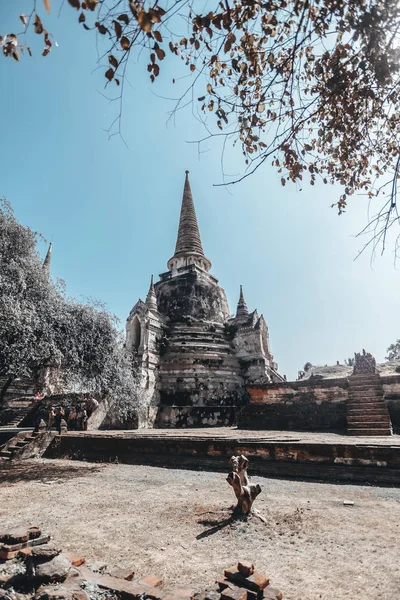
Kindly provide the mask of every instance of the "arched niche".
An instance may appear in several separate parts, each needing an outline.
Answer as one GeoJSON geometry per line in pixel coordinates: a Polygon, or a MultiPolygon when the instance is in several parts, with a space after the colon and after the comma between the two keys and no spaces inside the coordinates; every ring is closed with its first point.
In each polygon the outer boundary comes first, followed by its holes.
{"type": "Polygon", "coordinates": [[[132,322],[131,327],[131,333],[132,347],[136,350],[138,350],[140,346],[141,340],[141,327],[140,322],[137,316],[135,316],[132,322]]]}

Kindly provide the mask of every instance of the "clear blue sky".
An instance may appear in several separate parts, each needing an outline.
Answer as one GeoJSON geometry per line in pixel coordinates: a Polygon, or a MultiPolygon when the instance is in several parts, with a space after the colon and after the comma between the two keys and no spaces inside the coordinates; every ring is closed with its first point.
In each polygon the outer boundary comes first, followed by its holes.
{"type": "MultiPolygon", "coordinates": [[[[145,68],[131,68],[123,108],[123,132],[128,149],[117,136],[109,141],[104,129],[109,127],[117,109],[98,93],[104,91],[103,68],[93,73],[97,58],[93,36],[77,25],[77,13],[66,4],[59,20],[56,9],[46,23],[60,45],[46,58],[41,58],[42,38],[29,34],[34,58],[24,57],[19,63],[0,57],[0,106],[2,142],[0,146],[0,195],[9,198],[19,220],[53,241],[52,275],[66,280],[68,295],[101,299],[124,322],[137,297],[145,297],[151,274],[163,273],[174,250],[185,169],[190,169],[191,183],[205,252],[213,264],[212,271],[226,292],[233,313],[242,283],[248,307],[263,313],[269,326],[272,349],[282,373],[293,379],[305,362],[332,364],[364,348],[382,362],[388,345],[400,336],[399,273],[393,263],[392,248],[370,266],[370,252],[353,262],[363,242],[354,237],[367,220],[367,202],[363,197],[354,198],[347,213],[339,218],[330,207],[341,191],[324,185],[304,186],[302,192],[291,184],[281,187],[279,175],[268,164],[242,183],[228,189],[212,185],[221,182],[220,147],[210,142],[199,156],[197,145],[186,143],[205,134],[188,109],[179,113],[174,123],[167,123],[171,103],[157,96],[172,96],[175,92],[171,79],[181,67],[173,59],[156,84],[150,84],[145,68]]],[[[0,5],[1,32],[19,30],[18,13],[29,10],[30,1],[4,2],[0,5]]],[[[240,149],[228,152],[227,173],[239,173],[244,169],[240,149]]],[[[52,0],[53,8],[61,4],[52,0]]]]}

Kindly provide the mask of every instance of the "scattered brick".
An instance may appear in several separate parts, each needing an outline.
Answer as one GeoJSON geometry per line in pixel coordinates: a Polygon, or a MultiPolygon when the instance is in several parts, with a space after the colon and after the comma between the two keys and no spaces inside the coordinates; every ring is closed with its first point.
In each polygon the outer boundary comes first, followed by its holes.
{"type": "Polygon", "coordinates": [[[19,551],[25,548],[47,543],[50,539],[50,536],[42,536],[38,538],[29,539],[28,541],[10,545],[5,543],[1,544],[0,542],[0,559],[5,560],[9,560],[17,557],[19,551]]]}
{"type": "Polygon", "coordinates": [[[78,567],[80,566],[86,562],[86,558],[84,557],[72,555],[70,559],[71,563],[74,567],[78,567]]]}
{"type": "Polygon", "coordinates": [[[148,588],[145,594],[147,599],[154,600],[163,600],[164,598],[164,593],[161,591],[160,587],[152,587],[148,588]]]}
{"type": "Polygon", "coordinates": [[[25,547],[27,548],[22,548],[18,553],[18,557],[24,559],[25,559],[32,554],[32,547],[25,547]]]}
{"type": "Polygon", "coordinates": [[[258,573],[253,573],[250,577],[245,577],[238,571],[237,567],[231,567],[230,569],[226,569],[224,572],[225,577],[230,581],[249,590],[256,592],[260,592],[266,588],[269,583],[269,579],[263,575],[258,573]]]}
{"type": "Polygon", "coordinates": [[[33,557],[40,558],[45,558],[49,559],[53,558],[61,553],[61,549],[57,547],[52,544],[44,544],[31,548],[31,553],[33,557]]]}
{"type": "Polygon", "coordinates": [[[226,578],[225,577],[218,579],[216,582],[219,590],[221,591],[227,587],[229,587],[229,580],[226,578]]]}
{"type": "Polygon", "coordinates": [[[283,599],[283,595],[278,589],[268,586],[266,590],[264,592],[263,599],[266,600],[281,600],[283,599]]]}
{"type": "Polygon", "coordinates": [[[31,539],[38,538],[41,534],[41,530],[36,527],[28,527],[20,526],[12,529],[0,532],[0,542],[9,545],[13,545],[22,543],[26,542],[31,539]]]}
{"type": "Polygon", "coordinates": [[[239,573],[245,577],[248,577],[253,574],[255,569],[254,564],[253,564],[249,562],[240,561],[237,565],[237,570],[238,568],[239,573]]]}
{"type": "Polygon", "coordinates": [[[248,591],[246,589],[238,587],[233,588],[227,587],[229,588],[225,588],[221,593],[221,597],[220,595],[221,600],[247,600],[248,595],[248,591]]]}
{"type": "Polygon", "coordinates": [[[150,586],[151,587],[162,587],[164,584],[163,579],[159,577],[154,575],[150,575],[143,578],[139,581],[139,584],[145,584],[150,586]]]}
{"type": "MultiPolygon", "coordinates": [[[[135,573],[134,572],[131,568],[113,567],[109,568],[107,568],[107,574],[111,575],[111,576],[124,579],[128,581],[132,581],[134,578],[135,573]]],[[[142,582],[138,582],[139,584],[142,582]]]]}
{"type": "Polygon", "coordinates": [[[142,586],[134,582],[102,574],[95,573],[85,566],[82,566],[77,569],[85,580],[91,583],[97,584],[100,588],[110,590],[122,595],[125,600],[138,600],[138,597],[146,594],[148,590],[148,586],[142,586]]]}

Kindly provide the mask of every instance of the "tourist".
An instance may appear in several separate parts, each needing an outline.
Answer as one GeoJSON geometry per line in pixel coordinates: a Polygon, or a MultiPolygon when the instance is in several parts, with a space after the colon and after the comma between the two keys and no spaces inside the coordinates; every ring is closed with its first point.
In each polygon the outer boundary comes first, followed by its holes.
{"type": "Polygon", "coordinates": [[[74,430],[76,427],[76,420],[77,412],[75,407],[72,407],[69,412],[67,422],[68,430],[74,430]]]}
{"type": "Polygon", "coordinates": [[[55,421],[56,413],[54,407],[51,406],[49,410],[48,417],[48,427],[47,425],[48,430],[51,430],[54,425],[55,421]]]}
{"type": "Polygon", "coordinates": [[[78,405],[76,409],[75,430],[81,430],[82,428],[82,410],[80,406],[78,405]]]}
{"type": "Polygon", "coordinates": [[[61,433],[61,421],[64,420],[64,411],[62,407],[58,407],[57,412],[54,419],[54,423],[57,430],[60,435],[61,433]]]}
{"type": "Polygon", "coordinates": [[[81,420],[82,426],[82,430],[86,431],[87,430],[88,422],[88,417],[86,409],[85,408],[82,412],[82,422],[81,420]]]}

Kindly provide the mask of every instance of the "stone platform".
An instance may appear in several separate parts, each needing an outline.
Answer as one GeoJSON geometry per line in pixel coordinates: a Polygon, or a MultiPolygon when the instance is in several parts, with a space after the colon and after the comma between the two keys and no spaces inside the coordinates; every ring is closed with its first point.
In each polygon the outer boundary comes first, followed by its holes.
{"type": "Polygon", "coordinates": [[[204,469],[228,471],[228,460],[234,454],[245,454],[250,460],[250,474],[277,477],[378,484],[400,486],[400,436],[376,437],[354,437],[332,434],[272,431],[250,431],[233,428],[169,430],[153,430],[70,432],[64,435],[55,437],[44,456],[54,458],[69,458],[99,462],[119,462],[133,464],[146,464],[175,468],[204,469]]]}

